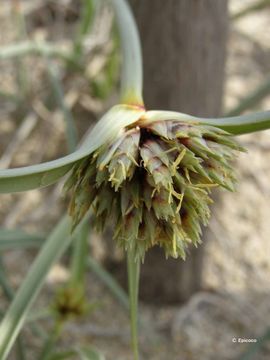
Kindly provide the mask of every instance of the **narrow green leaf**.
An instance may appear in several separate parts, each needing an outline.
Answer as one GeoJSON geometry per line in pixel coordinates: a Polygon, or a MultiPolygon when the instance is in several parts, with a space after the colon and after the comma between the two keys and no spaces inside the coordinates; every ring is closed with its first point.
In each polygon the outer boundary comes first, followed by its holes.
{"type": "Polygon", "coordinates": [[[270,1],[268,0],[259,0],[254,3],[252,3],[243,9],[236,13],[232,15],[232,19],[235,20],[237,20],[253,12],[265,9],[265,8],[270,7],[270,1]]]}
{"type": "MultiPolygon", "coordinates": [[[[9,302],[13,299],[14,293],[13,289],[10,284],[9,280],[7,277],[6,270],[2,261],[2,259],[0,256],[0,284],[2,288],[4,294],[6,298],[9,302]]],[[[17,341],[16,347],[17,353],[17,359],[21,360],[25,360],[26,359],[25,354],[25,350],[24,343],[22,335],[19,335],[17,341]]]]}
{"type": "Polygon", "coordinates": [[[18,43],[6,45],[7,46],[0,47],[0,60],[6,60],[19,57],[26,56],[32,54],[44,55],[48,56],[52,56],[68,61],[72,61],[72,58],[69,53],[69,50],[66,51],[62,49],[57,45],[45,42],[23,41],[18,43]]]}
{"type": "Polygon", "coordinates": [[[95,10],[95,1],[93,0],[84,0],[83,3],[81,14],[81,18],[78,31],[77,37],[74,43],[73,56],[76,61],[78,61],[82,55],[83,43],[84,38],[90,29],[93,21],[95,10]]]}
{"type": "Polygon", "coordinates": [[[53,93],[58,105],[62,111],[65,123],[66,133],[66,137],[69,153],[73,152],[76,148],[78,140],[77,130],[75,124],[73,116],[65,101],[63,88],[61,83],[59,79],[55,68],[53,64],[52,65],[48,58],[47,62],[47,69],[51,83],[53,93]]]}
{"type": "Polygon", "coordinates": [[[268,77],[253,91],[241,100],[237,106],[232,109],[227,113],[226,112],[226,116],[230,117],[239,115],[245,111],[254,107],[259,103],[267,96],[270,94],[270,77],[268,77]]]}
{"type": "Polygon", "coordinates": [[[131,106],[121,105],[116,105],[107,112],[98,122],[78,150],[67,156],[48,162],[15,169],[0,170],[0,193],[6,193],[24,191],[47,186],[54,183],[68,172],[72,167],[75,162],[87,156],[103,144],[119,134],[124,127],[130,125],[138,120],[144,111],[131,106]]]}
{"type": "Polygon", "coordinates": [[[6,250],[22,248],[35,247],[40,247],[43,243],[45,239],[45,235],[33,234],[29,234],[19,229],[0,229],[0,252],[6,250]]]}
{"type": "MultiPolygon", "coordinates": [[[[63,253],[72,240],[71,231],[71,219],[66,215],[58,224],[48,238],[29,270],[22,284],[17,292],[15,297],[5,315],[0,325],[0,359],[5,360],[9,353],[27,316],[31,306],[39,293],[49,271],[53,264],[63,253]]],[[[78,232],[85,221],[88,221],[88,213],[84,219],[77,228],[74,233],[78,232]]]]}
{"type": "Polygon", "coordinates": [[[239,135],[243,134],[250,133],[262,130],[270,129],[270,111],[261,112],[242,115],[233,117],[217,118],[210,119],[206,118],[201,118],[181,113],[170,111],[148,111],[144,117],[144,124],[150,123],[154,121],[169,120],[177,120],[187,122],[210,125],[220,128],[234,135],[239,135]]]}
{"type": "Polygon", "coordinates": [[[93,19],[93,17],[95,9],[95,0],[84,0],[83,3],[83,7],[81,15],[82,20],[81,20],[79,32],[79,37],[82,37],[87,34],[90,29],[93,19]]]}
{"type": "Polygon", "coordinates": [[[113,48],[110,54],[108,54],[106,62],[101,72],[97,74],[97,76],[90,80],[90,84],[93,95],[98,98],[102,100],[106,99],[112,91],[115,86],[118,79],[119,57],[117,44],[119,40],[115,37],[113,37],[114,45],[113,43],[113,48]]]}
{"type": "Polygon", "coordinates": [[[92,347],[83,347],[85,348],[81,348],[77,349],[77,352],[80,357],[81,360],[105,360],[105,359],[104,355],[99,352],[99,351],[92,347]]]}
{"type": "Polygon", "coordinates": [[[15,94],[1,90],[0,91],[0,97],[4,98],[4,100],[12,102],[19,103],[20,101],[19,97],[15,94]]]}
{"type": "Polygon", "coordinates": [[[82,347],[84,348],[79,348],[58,352],[56,353],[51,355],[48,359],[49,360],[63,360],[72,358],[73,359],[78,359],[78,355],[80,360],[105,360],[105,359],[104,355],[99,352],[98,350],[93,347],[82,347]]]}
{"type": "Polygon", "coordinates": [[[64,350],[66,351],[62,351],[56,352],[49,357],[48,360],[62,360],[71,359],[75,359],[74,356],[76,356],[76,352],[73,350],[64,350]]]}
{"type": "Polygon", "coordinates": [[[2,263],[2,258],[0,258],[0,285],[2,288],[3,292],[8,301],[12,300],[14,293],[12,288],[8,281],[6,271],[3,262],[2,263]]]}

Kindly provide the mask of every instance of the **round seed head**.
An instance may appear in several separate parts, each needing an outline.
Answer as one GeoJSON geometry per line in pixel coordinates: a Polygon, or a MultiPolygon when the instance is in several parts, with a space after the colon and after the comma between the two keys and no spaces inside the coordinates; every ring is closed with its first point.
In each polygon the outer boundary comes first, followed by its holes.
{"type": "Polygon", "coordinates": [[[173,120],[156,121],[146,125],[141,121],[139,126],[135,126],[124,131],[121,136],[110,143],[104,145],[74,168],[67,182],[67,187],[71,192],[70,212],[75,227],[88,209],[92,206],[95,213],[95,222],[98,229],[103,229],[106,224],[112,223],[114,227],[114,238],[123,249],[134,249],[138,260],[143,259],[146,251],[153,246],[160,246],[164,248],[166,256],[180,257],[185,258],[186,249],[190,243],[196,245],[200,242],[201,230],[201,225],[207,225],[210,215],[209,206],[211,202],[210,194],[213,187],[219,186],[230,191],[234,190],[236,179],[231,163],[237,151],[244,151],[232,138],[228,133],[215,127],[204,125],[199,125],[173,120]]]}

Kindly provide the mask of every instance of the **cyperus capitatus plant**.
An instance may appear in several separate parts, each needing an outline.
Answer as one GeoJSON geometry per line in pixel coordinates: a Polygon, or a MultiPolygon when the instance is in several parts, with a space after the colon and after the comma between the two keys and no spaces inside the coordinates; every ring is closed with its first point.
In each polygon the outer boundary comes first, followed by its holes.
{"type": "Polygon", "coordinates": [[[166,255],[185,257],[185,249],[189,243],[197,244],[200,239],[200,226],[207,223],[209,216],[210,191],[214,185],[233,191],[235,180],[234,172],[231,163],[235,153],[243,149],[233,140],[232,136],[270,128],[270,111],[228,118],[214,119],[205,119],[170,111],[146,111],[142,97],[142,68],[140,44],[135,22],[125,0],[110,0],[114,10],[120,34],[123,55],[120,104],[113,107],[100,119],[80,147],[71,154],[53,161],[27,167],[0,171],[0,193],[24,191],[47,186],[54,183],[70,171],[71,171],[65,187],[71,191],[70,213],[73,219],[67,216],[59,223],[46,242],[29,271],[0,325],[0,359],[6,359],[27,314],[42,285],[51,266],[71,242],[71,231],[75,233],[79,231],[88,208],[93,207],[97,226],[103,228],[108,219],[114,218],[115,237],[120,245],[127,250],[128,258],[130,301],[134,358],[138,359],[136,332],[136,313],[138,290],[139,260],[143,258],[146,250],[155,245],[163,246],[166,255]]]}

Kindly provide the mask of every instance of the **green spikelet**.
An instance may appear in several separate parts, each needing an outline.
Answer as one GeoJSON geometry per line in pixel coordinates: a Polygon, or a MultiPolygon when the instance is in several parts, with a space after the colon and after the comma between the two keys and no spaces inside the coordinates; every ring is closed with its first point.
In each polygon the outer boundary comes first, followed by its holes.
{"type": "Polygon", "coordinates": [[[95,213],[95,222],[98,229],[102,231],[107,223],[112,223],[114,227],[114,238],[122,248],[126,250],[131,248],[135,250],[137,260],[142,260],[147,250],[154,246],[162,246],[167,256],[180,257],[185,258],[186,247],[191,243],[196,246],[200,241],[202,225],[207,225],[210,215],[209,206],[212,202],[209,196],[213,187],[219,186],[233,192],[236,182],[235,175],[230,163],[234,159],[235,151],[244,151],[232,138],[229,134],[215,127],[198,125],[171,120],[154,122],[146,126],[135,127],[127,130],[112,142],[101,147],[93,154],[74,167],[73,171],[65,186],[71,193],[70,212],[75,227],[91,205],[95,213]]]}

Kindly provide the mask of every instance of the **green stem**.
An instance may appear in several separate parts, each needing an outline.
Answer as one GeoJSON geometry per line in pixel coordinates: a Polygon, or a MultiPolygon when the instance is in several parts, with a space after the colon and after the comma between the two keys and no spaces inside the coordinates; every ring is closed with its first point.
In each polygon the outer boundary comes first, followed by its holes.
{"type": "Polygon", "coordinates": [[[61,333],[63,327],[63,323],[60,321],[56,321],[56,322],[53,329],[45,342],[38,360],[48,360],[48,359],[52,353],[52,352],[59,337],[61,333]]]}
{"type": "Polygon", "coordinates": [[[83,3],[81,14],[81,19],[79,27],[79,29],[76,40],[74,42],[73,55],[75,62],[78,62],[82,55],[83,45],[83,41],[86,34],[87,34],[91,27],[93,20],[95,9],[95,5],[93,0],[84,0],[83,3]]]}
{"type": "Polygon", "coordinates": [[[121,41],[123,59],[121,81],[121,94],[120,99],[122,103],[134,105],[143,106],[142,91],[143,80],[142,61],[140,41],[136,23],[129,6],[125,0],[111,0],[115,12],[117,24],[119,30],[121,41]]]}
{"type": "Polygon", "coordinates": [[[131,332],[131,338],[132,346],[133,350],[134,360],[139,360],[138,339],[138,318],[137,314],[138,310],[138,302],[139,284],[140,262],[135,260],[135,254],[133,249],[129,249],[127,253],[127,262],[128,278],[129,294],[130,310],[131,332]]]}
{"type": "Polygon", "coordinates": [[[65,127],[67,144],[69,153],[72,153],[76,148],[78,138],[77,131],[75,124],[75,121],[72,114],[65,101],[64,92],[63,88],[57,74],[55,67],[50,63],[49,59],[47,59],[47,69],[51,84],[53,94],[59,107],[61,108],[66,125],[65,127]]]}

